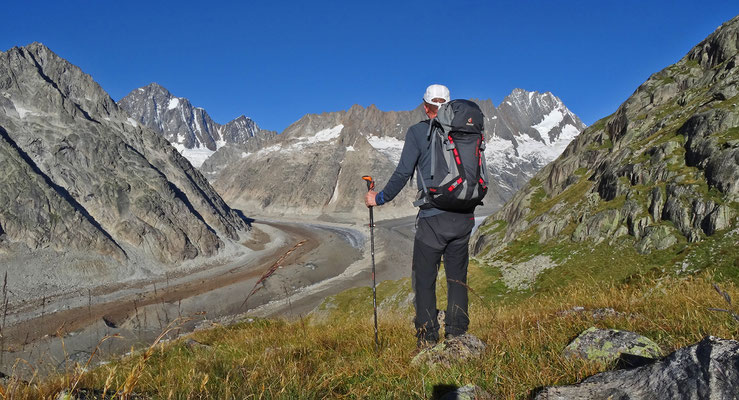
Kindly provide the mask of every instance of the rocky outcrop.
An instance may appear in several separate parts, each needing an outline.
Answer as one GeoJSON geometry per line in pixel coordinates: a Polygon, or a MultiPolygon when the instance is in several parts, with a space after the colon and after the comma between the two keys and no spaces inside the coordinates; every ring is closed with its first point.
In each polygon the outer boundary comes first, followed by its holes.
{"type": "Polygon", "coordinates": [[[646,358],[655,359],[661,357],[661,351],[658,345],[648,338],[631,332],[613,329],[600,329],[592,327],[578,335],[564,350],[562,354],[567,357],[575,357],[598,362],[607,363],[614,362],[624,354],[646,358]]]}
{"type": "Polygon", "coordinates": [[[734,399],[739,391],[739,342],[712,337],[708,337],[695,345],[680,349],[661,360],[638,368],[610,371],[595,375],[576,385],[570,386],[545,388],[535,396],[537,400],[560,400],[653,399],[696,400],[703,399],[734,399]]]}
{"type": "MultiPolygon", "coordinates": [[[[0,53],[0,254],[0,263],[8,265],[13,279],[28,282],[34,270],[46,277],[40,280],[57,281],[53,272],[39,272],[49,264],[55,265],[54,271],[84,270],[107,283],[148,273],[159,263],[176,263],[202,256],[213,256],[223,248],[225,239],[237,239],[246,223],[227,206],[202,175],[163,138],[129,117],[92,78],[42,45],[34,44],[0,53]],[[34,259],[33,268],[26,268],[27,259],[34,259]],[[83,267],[77,260],[87,260],[83,267]],[[67,266],[66,259],[75,260],[67,266]]],[[[77,285],[90,283],[83,279],[76,279],[77,285]]]]}
{"type": "Polygon", "coordinates": [[[626,100],[614,114],[597,122],[572,141],[559,158],[545,167],[495,215],[483,224],[471,242],[473,253],[482,261],[494,264],[496,252],[504,250],[509,243],[526,235],[537,235],[539,243],[611,243],[629,240],[639,253],[667,250],[681,243],[695,243],[735,225],[738,212],[737,192],[739,184],[739,92],[736,88],[739,81],[739,51],[736,40],[739,30],[739,16],[724,24],[677,63],[653,75],[626,100]],[[503,225],[506,229],[492,229],[503,225]]]}

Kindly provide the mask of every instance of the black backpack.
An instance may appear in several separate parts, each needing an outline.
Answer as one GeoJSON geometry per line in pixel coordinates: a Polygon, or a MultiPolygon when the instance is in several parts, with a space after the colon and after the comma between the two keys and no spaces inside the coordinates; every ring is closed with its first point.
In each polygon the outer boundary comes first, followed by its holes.
{"type": "Polygon", "coordinates": [[[422,209],[433,208],[455,212],[473,212],[476,206],[481,205],[488,188],[488,182],[484,155],[485,143],[483,132],[484,126],[484,116],[478,105],[469,100],[453,100],[440,106],[436,117],[430,121],[427,135],[431,148],[431,182],[427,185],[419,169],[417,176],[422,181],[423,190],[419,192],[418,200],[412,204],[422,209]]]}

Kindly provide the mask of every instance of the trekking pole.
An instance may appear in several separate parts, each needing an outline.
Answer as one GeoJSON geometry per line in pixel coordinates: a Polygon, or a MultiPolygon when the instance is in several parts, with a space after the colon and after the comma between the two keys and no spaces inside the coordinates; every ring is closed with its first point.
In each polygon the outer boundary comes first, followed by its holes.
{"type": "MultiPolygon", "coordinates": [[[[373,303],[374,315],[374,330],[376,351],[379,351],[378,327],[377,318],[376,289],[375,268],[374,245],[374,230],[373,207],[369,206],[369,222],[371,241],[372,276],[373,303]]],[[[371,176],[363,176],[362,179],[366,181],[368,190],[369,191],[374,190],[374,182],[371,176]]]]}

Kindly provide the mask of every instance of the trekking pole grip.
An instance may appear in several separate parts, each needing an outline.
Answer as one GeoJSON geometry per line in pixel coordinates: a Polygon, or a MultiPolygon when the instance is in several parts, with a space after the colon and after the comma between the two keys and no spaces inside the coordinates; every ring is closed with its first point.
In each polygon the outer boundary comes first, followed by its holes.
{"type": "Polygon", "coordinates": [[[372,177],[367,175],[365,176],[363,176],[362,179],[366,181],[368,191],[373,190],[374,188],[374,182],[372,177]]]}

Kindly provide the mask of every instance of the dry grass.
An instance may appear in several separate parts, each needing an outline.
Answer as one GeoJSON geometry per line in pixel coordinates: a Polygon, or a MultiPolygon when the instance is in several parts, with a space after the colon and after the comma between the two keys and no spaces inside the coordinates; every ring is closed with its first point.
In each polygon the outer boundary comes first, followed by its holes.
{"type": "MultiPolygon", "coordinates": [[[[612,366],[563,358],[559,353],[577,334],[591,326],[630,330],[651,338],[661,346],[666,354],[675,349],[698,341],[707,335],[736,339],[739,325],[728,313],[708,310],[727,307],[724,297],[714,289],[711,274],[704,273],[696,277],[645,279],[622,284],[592,282],[570,286],[544,294],[533,295],[515,304],[502,305],[471,295],[471,331],[489,345],[483,359],[447,369],[410,366],[415,349],[410,312],[381,310],[379,327],[382,345],[379,355],[375,352],[371,301],[348,317],[341,307],[321,323],[291,322],[279,320],[261,320],[199,332],[189,336],[206,346],[189,347],[183,341],[156,344],[141,354],[100,367],[81,376],[66,374],[28,385],[17,382],[4,386],[0,393],[13,398],[54,398],[60,391],[74,387],[97,393],[97,397],[125,397],[135,393],[148,398],[175,399],[316,398],[428,398],[445,388],[473,383],[502,398],[526,398],[540,386],[573,383],[612,366]],[[589,312],[564,312],[577,306],[587,309],[611,308],[619,313],[603,319],[597,319],[589,312]]],[[[723,283],[721,289],[737,299],[737,287],[730,283],[723,283]]]]}

